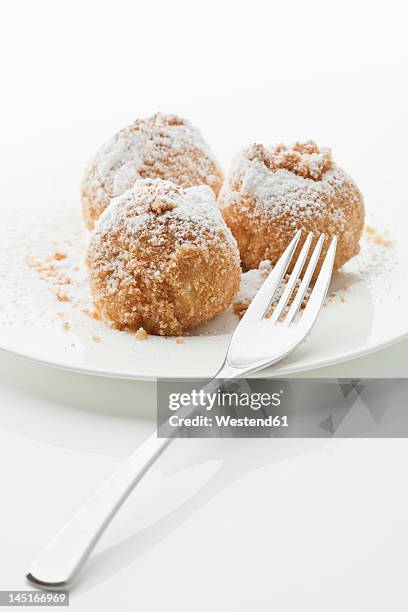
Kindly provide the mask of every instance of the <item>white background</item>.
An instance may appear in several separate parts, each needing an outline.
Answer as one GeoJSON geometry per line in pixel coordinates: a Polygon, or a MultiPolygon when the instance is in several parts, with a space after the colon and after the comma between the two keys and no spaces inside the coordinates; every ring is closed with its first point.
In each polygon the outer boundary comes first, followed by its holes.
{"type": "MultiPolygon", "coordinates": [[[[251,116],[259,111],[252,102],[244,119],[233,113],[234,98],[252,92],[282,85],[285,91],[310,89],[310,83],[332,83],[327,103],[333,105],[333,121],[344,124],[346,144],[350,127],[359,130],[352,108],[365,109],[378,136],[379,155],[393,155],[382,146],[390,124],[397,131],[398,89],[386,93],[390,75],[405,87],[407,74],[406,16],[403,2],[110,2],[16,2],[3,6],[0,23],[1,111],[0,179],[16,178],[53,165],[85,163],[96,147],[115,130],[138,116],[159,110],[181,112],[186,108],[200,108],[192,119],[199,125],[208,107],[205,136],[211,141],[212,130],[220,129],[216,106],[222,107],[224,120],[235,121],[237,135],[251,127],[251,116]],[[385,103],[378,116],[370,116],[371,100],[380,93],[385,103]],[[348,83],[361,81],[362,87],[347,89],[348,83]],[[339,83],[339,104],[333,83],[339,83]]],[[[293,440],[270,446],[242,441],[236,445],[179,443],[166,454],[126,505],[103,540],[72,596],[73,610],[199,610],[362,611],[406,610],[407,514],[405,476],[408,448],[406,440],[354,440],[322,443],[293,440]],[[194,495],[217,471],[220,482],[194,495]]],[[[49,370],[2,354],[0,358],[0,462],[1,468],[0,589],[24,588],[23,574],[29,561],[86,497],[153,428],[151,385],[105,380],[49,370]]],[[[408,376],[407,342],[336,370],[336,376],[408,376]]],[[[277,127],[279,141],[279,118],[260,104],[265,120],[266,140],[271,140],[270,123],[277,127]]],[[[302,98],[278,101],[293,106],[294,126],[302,112],[302,98]]],[[[331,135],[314,120],[302,136],[331,135]]],[[[347,153],[344,143],[339,143],[343,158],[347,153]]]]}
{"type": "MultiPolygon", "coordinates": [[[[23,2],[16,0],[3,8],[0,24],[1,93],[1,174],[17,176],[28,169],[82,157],[85,162],[111,132],[110,120],[117,128],[140,114],[176,110],[191,103],[238,95],[270,84],[307,82],[317,77],[350,74],[361,75],[386,69],[401,71],[406,70],[407,50],[404,2],[361,2],[349,0],[334,3],[310,1],[277,2],[273,1],[227,2],[208,0],[204,2],[85,2],[23,2]],[[78,140],[80,124],[89,125],[90,121],[103,122],[95,141],[90,142],[86,133],[78,140]]],[[[342,110],[332,98],[334,120],[343,121],[342,110]]],[[[240,120],[247,125],[256,108],[248,108],[248,116],[240,120]]],[[[272,107],[264,123],[276,121],[272,107]]],[[[211,123],[207,120],[206,137],[211,140],[211,123]]],[[[392,102],[387,112],[392,120],[392,102]]],[[[373,124],[373,132],[384,127],[373,124]]]]}

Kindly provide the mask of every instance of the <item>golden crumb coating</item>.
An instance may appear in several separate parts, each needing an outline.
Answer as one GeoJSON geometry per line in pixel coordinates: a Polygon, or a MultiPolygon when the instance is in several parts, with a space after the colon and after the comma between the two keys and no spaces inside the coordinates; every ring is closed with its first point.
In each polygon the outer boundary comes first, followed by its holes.
{"type": "Polygon", "coordinates": [[[132,189],[114,199],[99,219],[91,236],[87,259],[91,289],[95,305],[102,317],[115,327],[136,330],[142,328],[149,334],[180,336],[185,330],[207,321],[228,307],[239,287],[240,279],[240,260],[236,242],[218,210],[212,190],[206,186],[183,188],[159,179],[146,179],[137,181],[132,189]]]}
{"type": "Polygon", "coordinates": [[[312,140],[304,143],[296,143],[290,147],[282,145],[267,149],[263,145],[255,144],[243,150],[234,161],[229,177],[225,182],[219,197],[219,204],[224,218],[237,241],[244,269],[257,268],[262,260],[268,259],[275,264],[298,229],[304,230],[296,255],[299,251],[308,232],[314,232],[313,247],[322,232],[326,235],[319,263],[316,269],[315,278],[329,246],[331,237],[337,235],[338,241],[334,270],[338,268],[359,252],[359,242],[364,224],[364,206],[362,194],[349,176],[333,162],[330,150],[318,147],[312,140]]]}
{"type": "Polygon", "coordinates": [[[203,184],[211,187],[217,197],[224,179],[221,169],[199,131],[186,120],[173,115],[158,113],[148,119],[138,119],[131,125],[121,130],[102,147],[88,166],[81,185],[81,197],[83,213],[86,225],[90,230],[112,198],[120,195],[133,186],[136,180],[143,178],[159,178],[171,181],[183,187],[189,187],[203,184]]]}

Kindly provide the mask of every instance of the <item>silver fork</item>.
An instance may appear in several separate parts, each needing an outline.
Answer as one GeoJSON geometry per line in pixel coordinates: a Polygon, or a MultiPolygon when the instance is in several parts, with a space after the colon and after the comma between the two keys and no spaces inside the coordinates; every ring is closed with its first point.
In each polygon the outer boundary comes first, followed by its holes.
{"type": "MultiPolygon", "coordinates": [[[[299,288],[295,293],[291,305],[287,305],[306,261],[313,235],[308,235],[284,290],[270,317],[265,317],[275,294],[285,275],[301,236],[299,230],[258,292],[232,336],[224,363],[208,386],[213,389],[220,386],[219,379],[241,377],[259,370],[282,359],[297,347],[308,334],[315,322],[326,296],[332,273],[337,241],[333,239],[325,257],[317,279],[304,309],[300,312],[303,299],[309,286],[320,255],[324,239],[322,234],[314,249],[299,288]]],[[[48,589],[62,589],[71,584],[109,523],[130,493],[173,438],[158,437],[156,431],[130,457],[84,505],[42,552],[27,574],[27,579],[38,587],[48,589]]],[[[179,412],[180,417],[188,416],[197,409],[192,406],[185,406],[179,412]]],[[[175,438],[177,432],[176,428],[170,428],[175,438]]]]}

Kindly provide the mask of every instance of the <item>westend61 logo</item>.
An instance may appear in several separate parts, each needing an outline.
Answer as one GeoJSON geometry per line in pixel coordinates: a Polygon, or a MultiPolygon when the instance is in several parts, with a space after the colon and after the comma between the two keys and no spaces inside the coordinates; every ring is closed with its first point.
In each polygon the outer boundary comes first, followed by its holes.
{"type": "Polygon", "coordinates": [[[282,390],[278,392],[269,393],[233,392],[222,390],[218,390],[215,392],[207,392],[202,389],[198,391],[194,389],[192,391],[181,393],[169,393],[169,409],[175,411],[183,407],[191,406],[205,409],[210,411],[216,408],[237,408],[235,407],[250,408],[256,411],[265,408],[278,407],[281,403],[282,390]]]}

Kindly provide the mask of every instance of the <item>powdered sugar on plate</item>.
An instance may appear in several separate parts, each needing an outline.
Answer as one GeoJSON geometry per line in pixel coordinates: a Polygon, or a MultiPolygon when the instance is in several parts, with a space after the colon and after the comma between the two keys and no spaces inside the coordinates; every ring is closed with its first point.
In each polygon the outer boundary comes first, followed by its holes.
{"type": "MultiPolygon", "coordinates": [[[[151,336],[144,342],[138,341],[133,334],[112,330],[94,316],[90,302],[85,257],[89,234],[84,227],[79,205],[77,178],[80,170],[75,168],[34,176],[2,185],[2,222],[0,226],[0,272],[1,284],[0,307],[0,346],[30,357],[69,368],[132,378],[154,377],[158,375],[179,376],[206,376],[214,373],[224,357],[230,335],[239,320],[231,309],[197,330],[193,330],[181,346],[172,338],[151,336]]],[[[373,239],[372,234],[365,234],[361,241],[361,253],[347,264],[334,278],[336,295],[323,310],[306,350],[300,349],[293,357],[292,372],[301,367],[312,367],[315,359],[332,361],[339,354],[355,355],[365,347],[370,349],[387,340],[392,328],[402,335],[408,301],[406,268],[402,265],[407,257],[406,243],[400,238],[403,232],[398,215],[393,213],[392,202],[386,207],[367,202],[368,222],[380,237],[373,239]],[[339,330],[348,330],[353,322],[353,334],[339,334],[339,330]],[[393,240],[393,244],[383,244],[383,240],[393,240]],[[347,300],[342,304],[341,295],[347,300]]],[[[284,362],[278,371],[283,372],[284,362]]]]}
{"type": "MultiPolygon", "coordinates": [[[[258,269],[250,270],[241,274],[241,284],[240,289],[235,298],[233,304],[233,310],[240,318],[244,315],[247,309],[266,279],[273,269],[273,266],[270,260],[263,260],[260,264],[258,269]]],[[[286,274],[276,291],[266,316],[271,315],[284,290],[289,279],[289,274],[286,274]]],[[[297,280],[291,298],[289,299],[283,314],[288,310],[296,293],[300,286],[300,280],[297,280]]],[[[307,291],[301,306],[303,308],[306,304],[311,291],[307,291]]]]}
{"type": "MultiPolygon", "coordinates": [[[[37,214],[28,226],[16,210],[10,215],[7,226],[6,247],[3,251],[0,269],[4,299],[1,304],[0,321],[2,325],[13,324],[6,304],[13,304],[15,318],[28,322],[34,316],[40,326],[45,328],[58,321],[62,327],[67,322],[70,329],[80,326],[88,327],[90,336],[95,328],[102,335],[112,332],[101,322],[93,309],[88,286],[88,276],[85,259],[89,236],[83,225],[78,209],[74,207],[60,209],[52,215],[48,213],[37,214]]],[[[361,253],[344,267],[337,275],[335,286],[339,295],[360,284],[370,288],[383,279],[398,265],[394,257],[392,238],[368,226],[361,241],[361,253]],[[351,278],[351,282],[341,281],[341,278],[351,278]]],[[[259,268],[242,273],[240,289],[234,301],[233,310],[242,315],[272,269],[271,263],[266,260],[260,264],[259,268]]],[[[190,219],[202,214],[199,203],[202,197],[201,190],[208,189],[204,187],[191,190],[191,210],[177,207],[177,212],[170,210],[164,214],[190,219]],[[200,195],[196,209],[194,202],[194,194],[200,195]]],[[[110,209],[100,221],[97,231],[103,231],[104,223],[119,212],[119,207],[110,209]]],[[[215,208],[213,218],[208,217],[208,227],[213,230],[220,227],[219,213],[215,208]]],[[[208,325],[212,333],[217,333],[217,326],[213,322],[208,325]]],[[[199,332],[204,335],[208,333],[203,325],[199,332]]],[[[144,216],[138,221],[143,224],[144,216]]]]}

